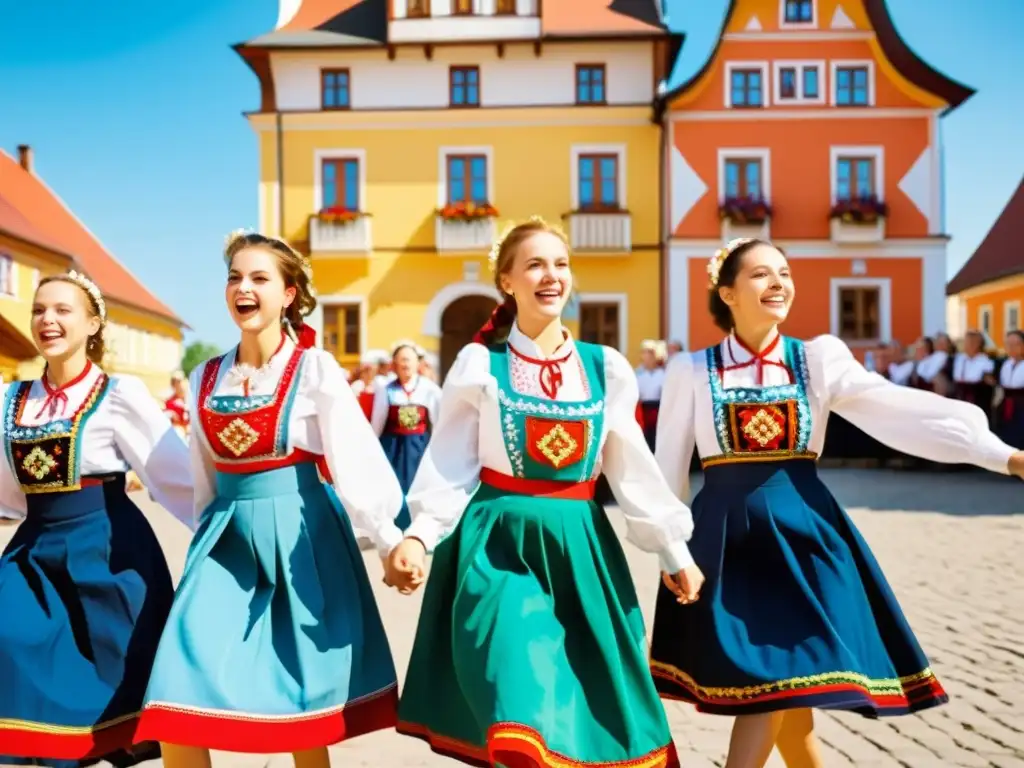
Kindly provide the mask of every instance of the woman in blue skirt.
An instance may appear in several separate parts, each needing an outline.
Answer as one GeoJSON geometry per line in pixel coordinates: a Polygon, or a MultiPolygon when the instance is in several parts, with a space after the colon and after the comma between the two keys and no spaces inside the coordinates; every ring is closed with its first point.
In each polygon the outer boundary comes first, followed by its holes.
{"type": "Polygon", "coordinates": [[[70,766],[92,764],[105,757],[120,767],[157,756],[155,744],[132,748],[155,648],[170,608],[173,593],[171,577],[158,542],[147,520],[125,493],[125,474],[134,469],[156,500],[191,527],[193,511],[188,449],[141,380],[126,376],[107,376],[100,367],[104,354],[105,301],[95,283],[75,271],[41,279],[32,306],[31,334],[47,366],[40,379],[9,384],[4,394],[2,432],[6,460],[0,462],[0,517],[25,517],[0,559],[0,764],[70,766]]]}
{"type": "Polygon", "coordinates": [[[326,491],[321,476],[332,482],[343,507],[385,554],[402,539],[394,519],[402,505],[402,491],[336,360],[325,352],[311,348],[303,318],[315,307],[308,262],[282,240],[239,232],[226,245],[228,309],[242,333],[238,347],[199,366],[192,374],[192,453],[199,524],[159,647],[138,737],[161,741],[167,768],[210,767],[209,749],[255,753],[293,753],[297,768],[327,768],[327,745],[396,724],[396,671],[350,520],[326,491]]]}
{"type": "MultiPolygon", "coordinates": [[[[432,425],[436,423],[442,390],[436,383],[419,374],[419,367],[423,356],[412,342],[400,342],[394,348],[392,354],[392,367],[395,375],[375,397],[371,420],[374,430],[379,436],[385,453],[400,483],[403,493],[408,492],[430,439],[432,425]]],[[[410,520],[408,506],[404,505],[396,523],[403,530],[408,527],[410,520]]]]}
{"type": "Polygon", "coordinates": [[[974,405],[895,385],[863,367],[839,338],[826,335],[806,343],[778,334],[793,301],[794,283],[784,254],[766,242],[745,239],[732,242],[709,262],[711,312],[728,336],[721,344],[693,355],[680,355],[669,367],[661,411],[657,458],[674,491],[685,497],[691,456],[695,443],[705,472],[704,486],[694,501],[695,532],[689,546],[706,579],[700,602],[680,606],[668,588],[659,593],[652,643],[652,670],[662,696],[694,702],[701,711],[736,716],[727,768],[761,768],[777,743],[788,765],[821,766],[813,736],[812,708],[846,709],[871,717],[906,714],[944,703],[947,699],[867,544],[818,477],[816,459],[824,441],[827,416],[833,411],[891,448],[939,462],[970,462],[994,472],[1024,474],[1024,456],[990,433],[986,415],[974,405]]]}

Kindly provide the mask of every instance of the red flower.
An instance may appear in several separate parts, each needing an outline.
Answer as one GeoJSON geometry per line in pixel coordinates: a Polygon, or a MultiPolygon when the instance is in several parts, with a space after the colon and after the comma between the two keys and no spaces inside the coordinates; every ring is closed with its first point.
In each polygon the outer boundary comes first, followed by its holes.
{"type": "Polygon", "coordinates": [[[839,219],[845,223],[864,224],[873,224],[881,218],[888,217],[888,206],[875,195],[869,195],[855,198],[839,200],[832,206],[829,216],[832,219],[839,219]]]}
{"type": "Polygon", "coordinates": [[[341,205],[334,205],[322,208],[317,214],[317,218],[322,221],[329,222],[349,222],[361,217],[362,213],[357,210],[351,210],[341,205]]]}
{"type": "Polygon", "coordinates": [[[758,225],[764,223],[772,214],[771,208],[766,201],[759,197],[728,197],[719,205],[719,214],[721,219],[730,221],[735,224],[741,225],[748,224],[758,225]]]}
{"type": "Polygon", "coordinates": [[[489,203],[475,203],[471,201],[461,202],[450,203],[439,209],[437,213],[442,219],[468,221],[499,216],[497,209],[489,203]]]}

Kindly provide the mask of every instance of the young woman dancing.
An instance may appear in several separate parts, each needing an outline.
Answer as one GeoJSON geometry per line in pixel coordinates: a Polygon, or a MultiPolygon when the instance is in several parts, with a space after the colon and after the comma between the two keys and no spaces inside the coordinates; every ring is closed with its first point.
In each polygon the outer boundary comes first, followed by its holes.
{"type": "Polygon", "coordinates": [[[155,757],[155,744],[131,749],[156,646],[172,603],[172,581],[161,548],[147,520],[126,494],[126,472],[134,469],[155,499],[187,525],[193,526],[192,485],[187,447],[142,381],[126,375],[108,376],[102,369],[106,304],[95,283],[75,271],[41,279],[33,300],[31,330],[46,367],[40,379],[9,384],[4,394],[2,431],[6,460],[0,462],[0,508],[5,517],[26,516],[0,559],[0,763],[61,766],[93,763],[105,756],[119,767],[155,757]]]}
{"type": "Polygon", "coordinates": [[[794,300],[794,282],[785,255],[765,241],[744,239],[731,242],[709,262],[711,313],[728,337],[718,346],[673,360],[667,375],[659,425],[657,459],[677,496],[686,497],[691,456],[695,443],[704,469],[704,486],[694,501],[695,531],[690,547],[707,580],[700,603],[680,607],[668,589],[659,593],[652,644],[652,669],[662,695],[694,702],[701,711],[736,716],[727,768],[761,768],[776,743],[789,766],[822,766],[813,735],[812,708],[847,709],[870,717],[905,714],[938,705],[947,699],[868,546],[818,477],[816,459],[824,441],[827,416],[832,410],[889,447],[939,462],[969,461],[996,472],[1023,474],[1024,458],[989,432],[985,414],[975,406],[894,384],[864,368],[838,338],[826,335],[806,343],[778,334],[794,300]]]}
{"type": "Polygon", "coordinates": [[[358,546],[346,514],[331,499],[320,476],[332,480],[340,501],[385,555],[402,537],[393,521],[404,502],[401,489],[336,360],[325,352],[305,347],[310,341],[303,319],[315,306],[309,267],[302,256],[281,240],[244,232],[230,237],[224,254],[228,269],[225,302],[242,335],[237,348],[200,366],[192,373],[192,452],[200,523],[159,649],[140,727],[140,737],[161,741],[168,768],[202,768],[210,765],[209,749],[251,753],[292,752],[298,768],[325,768],[328,744],[394,725],[397,699],[395,669],[358,546]]]}
{"type": "Polygon", "coordinates": [[[389,580],[403,590],[415,589],[422,578],[425,552],[436,548],[401,704],[399,731],[428,740],[432,748],[470,764],[521,767],[578,765],[659,768],[679,765],[665,716],[648,672],[643,621],[623,551],[603,510],[593,500],[596,476],[603,471],[624,512],[632,541],[645,550],[659,553],[665,577],[683,601],[697,600],[702,578],[685,545],[692,526],[688,508],[669,492],[635,418],[638,396],[635,374],[623,355],[608,348],[572,341],[560,318],[574,281],[565,236],[538,219],[513,227],[491,251],[496,285],[506,297],[487,326],[459,355],[444,384],[440,418],[408,498],[414,521],[389,560],[389,580]]]}

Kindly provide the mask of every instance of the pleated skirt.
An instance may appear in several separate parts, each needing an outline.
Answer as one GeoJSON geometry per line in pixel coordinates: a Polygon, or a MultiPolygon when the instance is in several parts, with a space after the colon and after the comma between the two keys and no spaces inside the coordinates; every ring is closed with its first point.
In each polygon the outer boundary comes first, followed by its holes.
{"type": "Polygon", "coordinates": [[[332,502],[312,463],[249,474],[217,474],[217,496],[202,516],[157,654],[139,730],[140,738],[228,751],[259,753],[290,752],[325,746],[395,724],[397,699],[396,676],[389,646],[352,528],[340,507],[332,502]]]}
{"type": "Polygon", "coordinates": [[[699,602],[681,607],[666,588],[659,589],[651,651],[652,671],[661,695],[693,702],[701,711],[732,716],[807,707],[850,710],[869,717],[905,714],[940,705],[948,700],[867,543],[818,477],[815,461],[801,459],[779,462],[724,464],[705,468],[705,483],[693,503],[695,531],[689,546],[706,579],[699,602]]]}
{"type": "Polygon", "coordinates": [[[103,758],[121,767],[160,756],[155,743],[131,750],[158,641],[172,603],[173,585],[161,548],[147,520],[125,493],[124,475],[73,492],[29,494],[27,515],[0,559],[0,765],[46,765],[61,768],[92,764],[103,758]]]}
{"type": "Polygon", "coordinates": [[[648,671],[643,621],[623,551],[603,510],[592,502],[516,496],[482,484],[453,533],[435,550],[399,712],[399,731],[426,740],[434,750],[471,765],[534,768],[541,766],[629,766],[633,768],[665,768],[679,765],[665,715],[648,671]]]}

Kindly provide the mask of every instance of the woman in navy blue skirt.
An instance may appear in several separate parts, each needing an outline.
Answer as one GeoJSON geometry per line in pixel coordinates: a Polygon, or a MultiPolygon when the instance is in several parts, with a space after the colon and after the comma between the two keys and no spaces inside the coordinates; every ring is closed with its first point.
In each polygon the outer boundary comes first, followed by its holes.
{"type": "Polygon", "coordinates": [[[67,766],[90,764],[104,757],[121,766],[157,756],[156,745],[131,749],[156,647],[173,599],[172,581],[161,548],[147,520],[125,493],[125,474],[134,469],[155,499],[191,527],[194,512],[188,449],[142,381],[129,376],[109,376],[101,370],[106,306],[94,282],[73,271],[41,280],[32,307],[32,335],[47,365],[39,380],[11,383],[4,392],[2,433],[6,459],[0,462],[0,517],[25,517],[0,558],[0,764],[67,766]]]}
{"type": "MultiPolygon", "coordinates": [[[[408,492],[429,442],[433,425],[437,421],[442,389],[437,384],[419,373],[423,353],[411,342],[399,342],[392,351],[392,367],[395,375],[375,396],[371,422],[404,493],[408,492]]],[[[411,523],[407,505],[404,504],[396,522],[403,531],[411,523]]]]}
{"type": "Polygon", "coordinates": [[[662,696],[693,702],[701,711],[736,716],[727,768],[761,768],[776,744],[789,765],[821,766],[813,735],[812,708],[845,709],[870,717],[907,714],[948,701],[866,542],[818,476],[816,460],[824,442],[827,417],[832,411],[892,448],[942,463],[969,462],[998,473],[1023,475],[1024,456],[989,432],[987,416],[974,405],[899,386],[864,368],[840,339],[828,335],[806,342],[781,336],[776,327],[787,318],[795,286],[785,255],[765,241],[741,239],[718,251],[709,263],[710,307],[716,323],[729,335],[721,344],[698,353],[678,356],[669,367],[662,402],[656,458],[677,495],[686,496],[691,454],[696,444],[706,479],[692,506],[696,527],[689,547],[706,578],[700,601],[682,605],[670,584],[659,592],[652,643],[652,670],[662,696]]]}
{"type": "Polygon", "coordinates": [[[1006,357],[999,369],[999,383],[1002,395],[1002,399],[995,411],[995,421],[997,434],[1009,444],[1019,448],[1024,448],[1024,332],[1015,329],[1006,335],[1005,343],[1006,357]]]}

